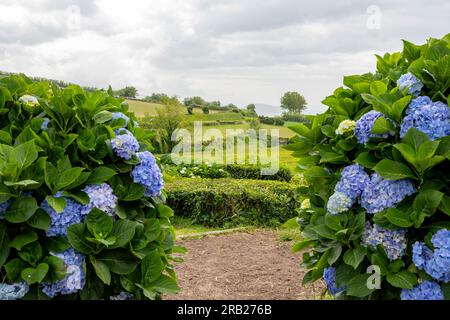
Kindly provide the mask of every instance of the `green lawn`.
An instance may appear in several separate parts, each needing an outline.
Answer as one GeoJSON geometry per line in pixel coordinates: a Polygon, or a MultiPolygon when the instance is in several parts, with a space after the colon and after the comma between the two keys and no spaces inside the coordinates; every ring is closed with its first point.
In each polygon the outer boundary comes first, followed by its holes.
{"type": "Polygon", "coordinates": [[[151,116],[155,116],[157,113],[157,109],[163,107],[163,105],[155,103],[151,103],[142,101],[132,100],[125,100],[128,102],[129,106],[129,110],[134,113],[137,117],[143,117],[147,114],[151,116]]]}

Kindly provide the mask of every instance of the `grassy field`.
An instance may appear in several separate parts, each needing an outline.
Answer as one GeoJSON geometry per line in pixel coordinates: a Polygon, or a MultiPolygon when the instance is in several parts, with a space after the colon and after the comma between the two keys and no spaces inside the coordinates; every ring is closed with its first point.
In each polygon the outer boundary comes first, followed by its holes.
{"type": "Polygon", "coordinates": [[[140,101],[134,100],[125,100],[128,102],[129,106],[129,111],[134,112],[137,117],[143,117],[147,114],[151,116],[153,116],[157,114],[157,109],[164,106],[160,104],[159,104],[140,101]]]}
{"type": "MultiPolygon", "coordinates": [[[[192,117],[192,121],[212,121],[226,119],[222,121],[231,121],[227,119],[229,118],[233,119],[237,118],[241,119],[243,115],[229,112],[228,113],[224,113],[217,110],[210,110],[210,115],[204,115],[201,108],[193,108],[193,114],[186,117],[192,117]],[[222,116],[213,116],[219,114],[222,116]]],[[[125,100],[128,102],[130,111],[134,112],[137,117],[143,117],[147,114],[150,116],[155,116],[158,108],[165,107],[161,104],[135,100],[125,100]]],[[[187,108],[186,113],[187,115],[187,108]]]]}

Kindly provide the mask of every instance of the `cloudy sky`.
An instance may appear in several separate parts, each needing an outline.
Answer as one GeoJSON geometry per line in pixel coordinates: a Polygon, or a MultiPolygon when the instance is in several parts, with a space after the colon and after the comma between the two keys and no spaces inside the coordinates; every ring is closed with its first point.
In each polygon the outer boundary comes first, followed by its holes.
{"type": "Polygon", "coordinates": [[[223,104],[232,102],[241,106],[251,103],[279,105],[280,96],[286,91],[300,91],[306,98],[309,105],[308,113],[315,113],[324,109],[320,101],[341,83],[343,75],[373,71],[375,64],[374,53],[401,50],[401,38],[422,44],[430,36],[441,37],[450,31],[449,19],[450,0],[398,0],[394,1],[336,0],[332,1],[274,0],[26,0],[0,0],[0,70],[64,80],[87,86],[106,87],[109,83],[116,89],[130,84],[137,87],[142,96],[156,91],[184,96],[199,95],[209,100],[220,100],[223,104]]]}

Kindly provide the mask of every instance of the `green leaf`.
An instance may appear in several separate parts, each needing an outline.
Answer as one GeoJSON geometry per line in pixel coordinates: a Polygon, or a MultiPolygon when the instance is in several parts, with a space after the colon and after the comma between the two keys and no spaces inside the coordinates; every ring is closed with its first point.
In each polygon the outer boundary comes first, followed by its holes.
{"type": "Polygon", "coordinates": [[[14,281],[22,281],[21,277],[20,279],[19,279],[21,271],[24,269],[28,266],[25,262],[18,258],[14,258],[4,265],[4,269],[6,270],[6,275],[9,280],[14,281]]]}
{"type": "Polygon", "coordinates": [[[56,197],[48,195],[45,199],[50,206],[54,209],[56,213],[59,213],[63,212],[66,206],[66,199],[63,197],[56,197]]]}
{"type": "Polygon", "coordinates": [[[115,221],[111,232],[110,235],[116,238],[114,245],[110,246],[111,249],[116,248],[123,247],[130,242],[133,238],[134,237],[137,224],[135,222],[127,220],[117,220],[119,221],[115,221]]]}
{"type": "Polygon", "coordinates": [[[382,134],[394,132],[395,128],[394,124],[389,120],[383,117],[379,117],[375,122],[371,130],[371,133],[374,134],[382,134]]]}
{"type": "Polygon", "coordinates": [[[5,219],[12,223],[21,223],[26,221],[31,218],[38,208],[38,206],[35,198],[31,197],[22,197],[16,199],[9,209],[5,214],[5,219]]]}
{"type": "Polygon", "coordinates": [[[32,164],[38,157],[38,153],[35,145],[34,140],[32,140],[21,144],[13,148],[13,149],[9,155],[9,161],[17,165],[19,170],[23,170],[32,164]]]}
{"type": "Polygon", "coordinates": [[[147,288],[152,282],[158,279],[161,275],[163,271],[165,266],[157,249],[150,252],[146,255],[142,261],[141,265],[142,275],[142,285],[147,288]]]}
{"type": "Polygon", "coordinates": [[[48,251],[54,253],[60,253],[65,251],[66,250],[71,246],[69,242],[63,237],[50,237],[45,239],[45,245],[48,251]]]}
{"type": "Polygon", "coordinates": [[[43,262],[48,264],[50,269],[49,270],[48,276],[51,282],[61,280],[65,278],[66,274],[66,268],[63,259],[51,255],[44,258],[43,262]]]}
{"type": "Polygon", "coordinates": [[[393,103],[392,107],[392,111],[391,115],[393,116],[393,120],[397,121],[398,123],[402,119],[402,115],[404,110],[408,105],[410,102],[412,97],[410,96],[406,96],[402,98],[393,103]]]}
{"type": "Polygon", "coordinates": [[[362,298],[367,296],[371,294],[374,290],[375,289],[369,289],[367,284],[369,276],[371,275],[368,274],[361,274],[354,277],[348,282],[347,289],[347,293],[348,295],[357,297],[362,298]]]}
{"type": "Polygon", "coordinates": [[[91,264],[92,264],[97,275],[102,281],[104,283],[109,286],[111,282],[111,273],[107,265],[104,263],[95,259],[95,257],[91,255],[92,256],[89,256],[91,264]]]}
{"type": "Polygon", "coordinates": [[[92,254],[95,250],[95,245],[86,239],[87,234],[87,230],[84,224],[80,223],[81,224],[74,224],[68,227],[67,232],[67,236],[70,243],[75,249],[81,253],[88,254],[92,254]]]}
{"type": "Polygon", "coordinates": [[[343,258],[345,263],[351,266],[355,269],[358,267],[364,258],[366,254],[366,250],[363,246],[359,246],[354,249],[348,249],[345,253],[343,258]]]}
{"type": "Polygon", "coordinates": [[[388,274],[386,278],[389,283],[393,286],[398,288],[407,289],[411,289],[417,284],[417,280],[416,276],[412,273],[408,271],[405,270],[394,274],[388,274]]]}
{"type": "Polygon", "coordinates": [[[86,224],[88,229],[96,238],[101,239],[105,239],[110,233],[113,227],[113,220],[109,215],[102,211],[96,208],[93,208],[88,215],[86,220],[86,224]]]}
{"type": "Polygon", "coordinates": [[[100,111],[100,112],[94,115],[93,118],[94,121],[99,124],[104,123],[111,120],[112,118],[112,113],[108,111],[100,111]]]}
{"type": "Polygon", "coordinates": [[[372,168],[376,166],[379,161],[375,156],[368,152],[361,152],[355,160],[355,162],[366,168],[372,169],[372,168]]]}
{"type": "Polygon", "coordinates": [[[374,170],[380,175],[384,178],[390,180],[398,180],[408,178],[412,178],[417,179],[413,173],[408,166],[403,163],[387,159],[383,159],[375,166],[374,170]]]}
{"type": "Polygon", "coordinates": [[[34,242],[38,240],[38,236],[37,236],[36,232],[27,232],[29,233],[24,233],[16,236],[10,243],[9,245],[14,248],[18,250],[21,250],[23,246],[24,246],[30,243],[34,242]]]}
{"type": "Polygon", "coordinates": [[[25,281],[30,285],[36,283],[40,283],[44,279],[47,274],[49,270],[49,265],[46,263],[41,263],[35,268],[28,268],[24,269],[21,273],[22,279],[25,281]]]}
{"type": "Polygon", "coordinates": [[[9,200],[12,196],[12,195],[9,190],[10,189],[5,186],[6,185],[0,184],[0,203],[3,203],[9,200]]]}
{"type": "Polygon", "coordinates": [[[70,185],[76,181],[84,169],[84,168],[75,167],[64,171],[60,175],[56,183],[55,182],[55,187],[56,191],[60,190],[70,185]]]}
{"type": "Polygon", "coordinates": [[[156,208],[158,212],[159,217],[162,218],[169,218],[173,216],[174,215],[174,211],[168,206],[161,204],[156,204],[156,208]]]}
{"type": "Polygon", "coordinates": [[[434,155],[438,148],[440,143],[440,141],[427,141],[423,143],[422,143],[419,148],[417,154],[419,160],[426,160],[430,158],[434,155]]]}
{"type": "Polygon", "coordinates": [[[0,221],[0,268],[2,267],[9,255],[10,250],[9,241],[9,237],[7,228],[6,224],[0,221]]]}
{"type": "Polygon", "coordinates": [[[40,183],[34,180],[24,180],[16,182],[8,181],[4,181],[4,184],[7,186],[12,186],[16,187],[18,186],[25,187],[35,185],[39,185],[40,183]]]}
{"type": "Polygon", "coordinates": [[[306,240],[299,242],[293,245],[291,249],[291,252],[294,253],[301,251],[306,248],[312,245],[313,243],[314,242],[309,240],[306,240]]]}
{"type": "Polygon", "coordinates": [[[416,197],[413,203],[413,207],[414,211],[418,213],[422,213],[426,216],[432,216],[435,212],[439,206],[443,198],[444,194],[436,190],[422,190],[416,197]]]}
{"type": "Polygon", "coordinates": [[[429,141],[429,139],[427,135],[421,131],[418,130],[414,128],[410,128],[412,129],[409,129],[405,136],[403,137],[402,142],[407,144],[409,145],[417,152],[419,148],[424,142],[429,141]]]}
{"type": "Polygon", "coordinates": [[[156,291],[160,293],[167,294],[175,294],[180,291],[180,287],[178,285],[177,280],[173,278],[163,274],[158,279],[151,283],[146,287],[147,290],[151,290],[156,291]]]}
{"type": "Polygon", "coordinates": [[[384,82],[380,81],[375,81],[370,84],[370,90],[371,94],[375,96],[379,96],[387,92],[387,86],[384,82]]]}
{"type": "Polygon", "coordinates": [[[330,251],[328,258],[327,256],[327,261],[329,265],[333,265],[339,258],[341,256],[342,250],[342,245],[339,244],[331,248],[330,251]]]}
{"type": "Polygon", "coordinates": [[[441,205],[440,203],[439,209],[446,214],[450,216],[450,197],[448,196],[443,196],[442,200],[441,201],[441,205]]]}
{"type": "Polygon", "coordinates": [[[116,171],[110,168],[102,166],[95,168],[91,174],[86,182],[88,184],[99,184],[109,180],[109,179],[115,175],[116,175],[116,171]]]}
{"type": "Polygon", "coordinates": [[[104,250],[97,256],[97,260],[99,260],[104,263],[108,266],[111,272],[123,275],[132,273],[135,270],[139,263],[139,259],[137,258],[128,251],[124,249],[116,249],[112,250],[104,250]]]}
{"type": "Polygon", "coordinates": [[[407,161],[411,164],[415,166],[417,165],[416,157],[416,153],[414,149],[411,145],[403,143],[399,143],[394,145],[394,148],[398,150],[405,159],[407,161]]]}
{"type": "Polygon", "coordinates": [[[414,223],[410,218],[410,214],[404,211],[394,208],[390,208],[386,210],[385,216],[389,222],[399,227],[406,228],[411,227],[414,223]]]}
{"type": "Polygon", "coordinates": [[[50,226],[51,222],[51,218],[50,217],[44,210],[40,209],[38,209],[34,215],[27,221],[27,224],[33,227],[34,228],[46,231],[50,226]]]}
{"type": "Polygon", "coordinates": [[[33,242],[29,244],[28,244],[21,249],[21,251],[18,251],[18,255],[25,261],[29,263],[34,266],[39,262],[42,257],[42,249],[41,245],[37,242],[33,242]]]}

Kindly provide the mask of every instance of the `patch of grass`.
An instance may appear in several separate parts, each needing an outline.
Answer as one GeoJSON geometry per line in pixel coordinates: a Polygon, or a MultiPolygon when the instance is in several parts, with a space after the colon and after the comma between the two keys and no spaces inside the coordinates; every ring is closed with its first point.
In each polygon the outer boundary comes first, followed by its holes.
{"type": "Polygon", "coordinates": [[[244,119],[243,115],[239,113],[231,112],[220,112],[207,114],[197,113],[193,112],[195,113],[191,115],[186,115],[186,117],[185,117],[187,121],[239,121],[244,119]]]}
{"type": "Polygon", "coordinates": [[[199,233],[218,230],[222,230],[219,228],[208,227],[198,224],[194,224],[191,219],[184,217],[176,216],[171,217],[171,221],[176,231],[177,236],[178,235],[186,235],[199,233]]]}
{"type": "Polygon", "coordinates": [[[151,116],[155,116],[157,113],[157,109],[165,106],[155,103],[151,103],[142,101],[132,100],[125,100],[128,102],[129,106],[129,110],[135,113],[136,117],[143,117],[147,114],[151,116]]]}
{"type": "Polygon", "coordinates": [[[277,236],[279,242],[298,242],[302,240],[302,237],[298,228],[281,228],[277,230],[278,236],[278,238],[277,236]]]}

